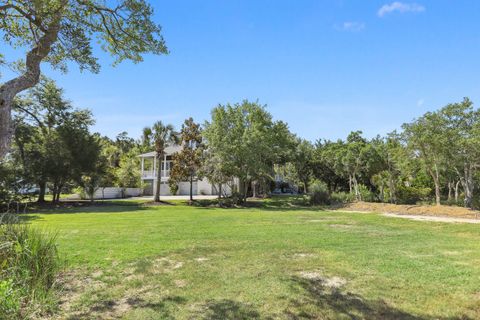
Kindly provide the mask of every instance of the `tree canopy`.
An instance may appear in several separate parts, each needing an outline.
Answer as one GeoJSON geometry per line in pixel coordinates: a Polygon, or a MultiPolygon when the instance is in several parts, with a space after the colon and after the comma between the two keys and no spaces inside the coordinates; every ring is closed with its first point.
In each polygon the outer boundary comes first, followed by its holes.
{"type": "MultiPolygon", "coordinates": [[[[19,93],[36,85],[40,79],[41,71],[40,66],[42,62],[47,62],[54,67],[66,72],[68,62],[75,62],[80,69],[95,72],[100,70],[98,59],[94,56],[92,43],[99,42],[101,49],[109,53],[114,59],[114,65],[124,60],[130,60],[136,63],[143,61],[143,55],[148,53],[159,54],[167,54],[168,50],[163,39],[160,26],[153,22],[153,9],[145,0],[121,0],[110,2],[99,0],[43,0],[39,1],[19,0],[9,0],[0,5],[0,29],[4,43],[18,50],[23,49],[27,50],[22,70],[18,76],[0,85],[0,159],[7,153],[12,134],[11,111],[14,98],[19,93]]],[[[4,57],[0,56],[0,61],[4,62],[4,57]]]]}

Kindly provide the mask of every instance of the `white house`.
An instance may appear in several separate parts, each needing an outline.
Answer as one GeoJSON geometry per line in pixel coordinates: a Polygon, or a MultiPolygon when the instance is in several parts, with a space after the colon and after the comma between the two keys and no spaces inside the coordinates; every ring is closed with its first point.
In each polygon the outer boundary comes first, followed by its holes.
{"type": "MultiPolygon", "coordinates": [[[[141,159],[141,177],[143,184],[143,195],[153,195],[155,192],[157,177],[158,160],[155,151],[139,155],[141,159]]],[[[160,195],[171,195],[171,194],[168,182],[170,175],[170,170],[172,166],[172,157],[174,153],[181,151],[181,145],[171,145],[167,147],[166,146],[164,158],[162,162],[161,182],[160,195]]],[[[193,195],[218,195],[218,188],[210,183],[205,177],[203,180],[195,179],[193,183],[193,195]]],[[[190,185],[189,181],[179,182],[179,187],[177,195],[190,195],[190,185]]]]}

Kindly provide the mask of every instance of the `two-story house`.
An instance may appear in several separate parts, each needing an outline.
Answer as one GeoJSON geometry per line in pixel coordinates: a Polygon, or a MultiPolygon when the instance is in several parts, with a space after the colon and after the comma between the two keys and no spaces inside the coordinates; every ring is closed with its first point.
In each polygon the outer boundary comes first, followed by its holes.
{"type": "MultiPolygon", "coordinates": [[[[139,155],[141,159],[141,177],[143,184],[143,195],[153,195],[155,192],[157,177],[158,160],[155,151],[139,155]]],[[[181,151],[181,145],[170,145],[165,150],[164,158],[162,162],[160,195],[171,195],[170,188],[168,182],[170,175],[170,170],[173,162],[172,157],[174,153],[181,151]]],[[[205,178],[203,179],[195,179],[193,183],[193,195],[217,195],[218,193],[217,186],[213,185],[205,178]]],[[[190,183],[187,181],[183,181],[178,184],[179,187],[177,195],[190,195],[190,183]]]]}

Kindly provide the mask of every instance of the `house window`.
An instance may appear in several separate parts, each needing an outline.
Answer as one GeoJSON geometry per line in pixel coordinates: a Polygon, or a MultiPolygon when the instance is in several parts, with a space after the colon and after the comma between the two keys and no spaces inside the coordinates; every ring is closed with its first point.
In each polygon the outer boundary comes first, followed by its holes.
{"type": "Polygon", "coordinates": [[[171,161],[165,161],[167,162],[163,162],[163,170],[168,171],[170,170],[171,166],[171,161]]]}

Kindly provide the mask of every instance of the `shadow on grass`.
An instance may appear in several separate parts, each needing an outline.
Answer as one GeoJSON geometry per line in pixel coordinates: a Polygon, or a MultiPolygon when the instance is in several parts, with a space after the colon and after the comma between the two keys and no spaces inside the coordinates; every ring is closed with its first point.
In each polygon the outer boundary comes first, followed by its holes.
{"type": "Polygon", "coordinates": [[[202,308],[201,314],[197,314],[194,318],[196,319],[215,320],[236,320],[259,319],[266,319],[260,316],[260,313],[250,306],[246,304],[231,300],[223,299],[225,300],[216,300],[207,302],[202,308]]]}
{"type": "Polygon", "coordinates": [[[246,203],[239,205],[235,205],[231,203],[231,199],[228,198],[216,199],[196,200],[189,205],[204,209],[213,209],[218,208],[235,210],[254,209],[260,209],[264,211],[275,211],[273,212],[281,211],[285,212],[286,211],[325,211],[329,209],[329,207],[323,206],[311,206],[306,198],[300,195],[293,196],[274,196],[271,198],[256,198],[258,199],[249,198],[246,203]]]}
{"type": "Polygon", "coordinates": [[[291,280],[295,288],[301,287],[302,291],[306,292],[306,296],[290,301],[294,311],[289,310],[285,312],[289,319],[313,319],[324,318],[329,319],[333,317],[333,318],[350,319],[393,320],[431,320],[435,319],[444,320],[474,320],[466,316],[451,317],[447,318],[415,315],[398,309],[388,304],[382,300],[369,300],[359,295],[348,292],[343,292],[337,288],[328,287],[323,279],[306,279],[299,277],[292,277],[291,280]]]}
{"type": "Polygon", "coordinates": [[[73,201],[71,202],[62,202],[58,204],[51,204],[49,203],[40,205],[35,203],[29,208],[28,213],[22,214],[18,214],[19,219],[22,221],[27,221],[41,219],[36,215],[41,214],[67,214],[90,213],[113,213],[130,212],[150,209],[142,203],[130,201],[100,201],[92,203],[88,201],[73,201]]]}
{"type": "Polygon", "coordinates": [[[124,317],[126,311],[138,309],[150,309],[157,313],[160,319],[174,319],[170,311],[171,307],[185,304],[187,300],[185,298],[178,296],[168,296],[158,302],[149,302],[139,297],[128,298],[119,302],[112,300],[105,300],[97,303],[87,311],[67,317],[67,319],[71,320],[107,318],[110,319],[120,319],[124,317]]]}

